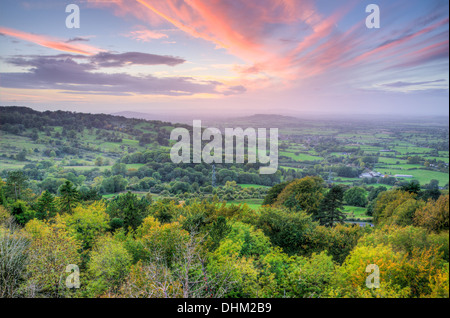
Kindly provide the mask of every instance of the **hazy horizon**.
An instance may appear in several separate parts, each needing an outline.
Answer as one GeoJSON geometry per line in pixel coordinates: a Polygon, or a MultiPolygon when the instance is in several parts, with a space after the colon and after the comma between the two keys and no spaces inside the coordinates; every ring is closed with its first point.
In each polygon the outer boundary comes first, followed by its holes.
{"type": "Polygon", "coordinates": [[[122,116],[128,118],[142,119],[151,121],[156,120],[164,121],[174,123],[192,124],[192,120],[202,120],[203,124],[208,124],[230,120],[243,119],[252,119],[252,117],[263,117],[278,116],[300,120],[325,121],[334,121],[338,122],[347,120],[354,121],[373,121],[377,122],[382,121],[398,122],[405,123],[409,122],[427,124],[436,123],[436,124],[449,126],[449,115],[444,115],[438,116],[434,115],[400,114],[402,115],[385,114],[349,113],[334,113],[305,112],[301,114],[293,115],[278,113],[257,113],[241,115],[219,115],[197,114],[180,114],[176,115],[159,112],[149,113],[151,112],[138,112],[125,110],[116,112],[98,111],[80,111],[76,109],[52,109],[48,107],[33,107],[25,105],[0,105],[0,107],[27,107],[39,112],[52,111],[56,111],[60,110],[78,113],[95,114],[103,114],[117,116],[122,116]]]}

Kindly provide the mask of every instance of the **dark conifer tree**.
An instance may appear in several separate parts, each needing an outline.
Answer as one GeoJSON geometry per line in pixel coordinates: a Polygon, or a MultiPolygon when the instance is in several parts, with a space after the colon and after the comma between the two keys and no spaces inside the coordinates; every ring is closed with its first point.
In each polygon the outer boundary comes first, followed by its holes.
{"type": "Polygon", "coordinates": [[[55,202],[54,197],[50,192],[46,191],[45,190],[37,202],[36,211],[36,217],[41,220],[46,220],[55,216],[57,211],[56,205],[55,202]]]}
{"type": "Polygon", "coordinates": [[[332,226],[336,223],[342,223],[345,219],[345,215],[342,211],[344,203],[344,193],[345,191],[343,187],[339,185],[333,185],[331,189],[326,193],[322,201],[319,209],[319,213],[316,215],[316,219],[319,220],[321,225],[332,226]]]}
{"type": "Polygon", "coordinates": [[[67,180],[64,184],[60,186],[59,190],[60,194],[59,201],[59,206],[61,213],[72,213],[74,207],[75,207],[79,200],[79,194],[75,187],[71,182],[67,180]]]}

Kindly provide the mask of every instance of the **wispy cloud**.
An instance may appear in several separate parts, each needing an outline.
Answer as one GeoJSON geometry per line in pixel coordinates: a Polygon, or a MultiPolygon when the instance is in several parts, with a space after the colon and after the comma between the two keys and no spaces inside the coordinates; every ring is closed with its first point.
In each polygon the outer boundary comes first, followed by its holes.
{"type": "Polygon", "coordinates": [[[448,25],[449,20],[448,18],[444,18],[424,28],[422,28],[413,32],[406,31],[400,36],[396,38],[388,40],[378,45],[374,48],[365,52],[355,59],[353,62],[357,62],[369,59],[376,55],[381,56],[387,57],[392,56],[392,52],[397,53],[400,46],[413,40],[416,38],[434,31],[439,28],[445,25],[448,25]]]}
{"type": "Polygon", "coordinates": [[[399,88],[413,86],[425,85],[430,84],[441,83],[446,81],[444,79],[440,79],[438,80],[427,81],[415,82],[407,82],[399,81],[391,83],[383,84],[383,86],[399,88]]]}
{"type": "Polygon", "coordinates": [[[127,34],[124,34],[124,36],[129,37],[136,40],[144,42],[148,42],[152,40],[167,39],[169,36],[166,34],[161,32],[149,30],[147,29],[143,29],[139,30],[134,30],[127,34]]]}
{"type": "Polygon", "coordinates": [[[2,79],[0,86],[7,88],[36,89],[49,89],[62,90],[66,92],[95,94],[116,95],[120,96],[137,94],[148,95],[187,96],[198,94],[219,94],[223,95],[238,94],[246,91],[244,87],[228,86],[216,81],[203,81],[190,77],[156,77],[151,75],[135,76],[124,73],[105,73],[101,71],[103,67],[121,66],[125,63],[145,65],[163,64],[168,65],[182,63],[183,60],[170,57],[131,52],[122,54],[100,53],[91,57],[87,57],[80,55],[63,54],[54,56],[19,57],[8,59],[7,62],[16,66],[29,67],[27,72],[18,72],[0,73],[2,79]],[[88,60],[84,64],[79,61],[88,60]]]}
{"type": "Polygon", "coordinates": [[[65,43],[80,42],[88,42],[89,40],[89,38],[81,37],[75,37],[70,39],[66,41],[65,42],[65,43]]]}
{"type": "Polygon", "coordinates": [[[200,38],[213,43],[219,48],[223,48],[251,65],[258,64],[265,67],[260,71],[270,71],[275,72],[280,69],[277,62],[284,58],[290,44],[283,45],[281,40],[273,36],[276,31],[277,25],[281,27],[286,26],[294,27],[301,25],[303,29],[309,29],[321,20],[321,16],[314,7],[314,1],[280,0],[276,1],[262,0],[257,3],[250,1],[228,1],[224,0],[208,1],[191,0],[179,1],[170,0],[166,1],[159,1],[137,0],[133,2],[119,0],[112,3],[89,0],[92,4],[100,6],[113,6],[117,14],[132,14],[143,21],[152,21],[158,23],[162,20],[172,25],[193,37],[200,38]]]}
{"type": "Polygon", "coordinates": [[[105,53],[100,53],[92,57],[90,60],[95,63],[102,67],[118,67],[131,64],[144,65],[164,65],[173,66],[184,63],[186,61],[182,58],[163,55],[159,55],[146,53],[136,52],[130,52],[115,54],[116,53],[103,52],[105,53]]]}
{"type": "MultiPolygon", "coordinates": [[[[350,78],[365,69],[369,72],[381,71],[387,67],[404,70],[428,61],[443,59],[448,53],[448,44],[441,39],[436,39],[425,45],[425,39],[430,39],[436,32],[448,26],[448,16],[437,10],[430,4],[430,12],[408,24],[384,29],[369,35],[364,23],[366,16],[363,9],[359,19],[350,26],[344,19],[356,8],[361,8],[360,1],[348,1],[325,16],[317,7],[317,2],[310,0],[279,0],[241,1],[219,0],[210,1],[198,0],[175,0],[159,1],[147,0],[103,2],[94,0],[88,0],[92,5],[113,7],[117,15],[129,14],[152,25],[170,24],[193,37],[203,39],[212,43],[244,61],[244,64],[234,66],[233,70],[239,74],[241,83],[249,83],[257,75],[256,82],[267,81],[279,85],[281,80],[286,88],[300,81],[337,72],[344,78],[350,78]],[[338,27],[343,21],[346,25],[345,29],[338,27]]],[[[394,13],[386,13],[383,17],[387,20],[394,13]]]]}
{"type": "Polygon", "coordinates": [[[90,45],[78,43],[71,44],[66,41],[42,35],[37,35],[13,29],[10,28],[0,27],[0,34],[2,34],[16,38],[26,41],[34,43],[41,46],[61,51],[80,54],[87,55],[93,55],[103,51],[105,51],[101,49],[90,45]]]}

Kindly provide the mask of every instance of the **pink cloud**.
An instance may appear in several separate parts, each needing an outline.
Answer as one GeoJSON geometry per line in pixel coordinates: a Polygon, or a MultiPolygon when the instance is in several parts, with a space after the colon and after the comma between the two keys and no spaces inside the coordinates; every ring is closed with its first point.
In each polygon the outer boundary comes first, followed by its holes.
{"type": "Polygon", "coordinates": [[[146,29],[141,29],[143,30],[138,30],[132,31],[128,34],[124,35],[126,36],[136,40],[144,42],[148,42],[152,40],[155,40],[168,38],[168,35],[163,33],[150,30],[146,29]]]}
{"type": "MultiPolygon", "coordinates": [[[[361,4],[358,0],[348,1],[328,16],[324,16],[317,8],[313,0],[270,0],[248,1],[213,0],[168,0],[164,1],[148,0],[102,2],[94,0],[87,0],[98,6],[113,6],[116,13],[121,15],[130,14],[152,25],[170,24],[193,37],[203,39],[212,43],[244,61],[245,65],[235,66],[233,70],[239,74],[241,82],[253,87],[260,85],[251,85],[252,81],[281,83],[294,86],[296,81],[334,72],[338,69],[342,71],[342,76],[350,74],[353,69],[375,63],[404,54],[405,47],[413,45],[415,39],[423,39],[425,35],[448,23],[448,19],[433,23],[431,18],[422,26],[409,26],[409,29],[399,30],[395,39],[387,38],[374,47],[367,48],[367,35],[364,23],[365,16],[362,12],[361,19],[344,31],[340,31],[338,26],[348,13],[361,4]]],[[[420,55],[423,46],[414,50],[420,55]]],[[[386,67],[385,61],[377,66],[386,67]]],[[[409,59],[414,60],[414,56],[408,56],[409,59]]],[[[443,54],[439,51],[431,54],[443,54]]]]}
{"type": "Polygon", "coordinates": [[[425,63],[440,58],[447,58],[448,61],[449,53],[449,42],[450,41],[446,40],[441,42],[430,45],[419,50],[415,51],[409,53],[404,56],[404,61],[406,61],[394,66],[396,67],[412,67],[424,64],[425,63]]]}
{"type": "MultiPolygon", "coordinates": [[[[267,24],[302,24],[304,28],[310,28],[321,20],[321,16],[317,12],[313,1],[283,0],[272,1],[262,0],[257,2],[247,1],[240,2],[221,0],[202,1],[198,0],[191,0],[177,1],[173,0],[163,1],[137,0],[138,6],[132,3],[121,1],[115,1],[115,12],[122,14],[131,14],[142,20],[159,23],[161,19],[196,38],[200,38],[214,43],[220,48],[224,48],[232,54],[240,58],[251,65],[258,64],[261,70],[282,76],[282,68],[280,64],[284,60],[285,53],[288,49],[280,40],[271,38],[267,33],[267,24]]],[[[103,5],[111,6],[111,3],[90,0],[90,2],[98,6],[103,5]]]]}
{"type": "Polygon", "coordinates": [[[446,18],[418,31],[413,33],[407,34],[398,38],[387,42],[377,47],[362,54],[351,62],[355,63],[366,60],[370,57],[375,55],[378,58],[385,58],[393,55],[393,50],[397,48],[401,45],[410,41],[427,33],[429,33],[442,26],[448,23],[450,19],[446,18]]]}
{"type": "Polygon", "coordinates": [[[62,40],[56,39],[46,36],[33,34],[9,28],[0,27],[0,33],[5,35],[10,36],[17,38],[40,45],[44,47],[50,48],[61,51],[80,54],[87,55],[92,55],[96,54],[100,52],[104,52],[104,50],[97,48],[93,46],[81,43],[68,43],[62,40]]]}

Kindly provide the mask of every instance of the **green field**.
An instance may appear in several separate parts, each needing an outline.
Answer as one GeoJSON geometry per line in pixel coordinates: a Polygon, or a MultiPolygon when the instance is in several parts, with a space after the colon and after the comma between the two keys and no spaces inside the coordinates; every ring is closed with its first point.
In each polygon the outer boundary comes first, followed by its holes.
{"type": "Polygon", "coordinates": [[[370,184],[367,186],[371,187],[369,186],[377,188],[380,187],[384,187],[388,189],[388,190],[394,187],[392,185],[388,185],[379,183],[374,183],[376,184],[370,184]]]}
{"type": "Polygon", "coordinates": [[[401,169],[390,168],[386,169],[380,169],[379,171],[383,173],[386,172],[391,175],[401,174],[412,175],[413,179],[405,178],[405,180],[410,180],[414,179],[420,182],[421,185],[427,184],[433,179],[439,180],[439,186],[444,186],[449,183],[449,174],[441,172],[436,171],[424,170],[407,170],[401,169]]]}
{"type": "MultiPolygon", "coordinates": [[[[112,167],[112,165],[105,166],[85,165],[83,165],[78,166],[64,166],[65,169],[72,169],[78,171],[85,171],[97,168],[102,171],[113,168],[112,167]]],[[[126,169],[138,169],[146,164],[126,164],[126,169]]]]}
{"type": "Polygon", "coordinates": [[[21,169],[23,168],[25,164],[17,163],[13,163],[1,160],[0,159],[0,164],[1,170],[6,169],[21,169]]]}
{"type": "Polygon", "coordinates": [[[428,154],[433,149],[428,148],[412,146],[397,146],[392,149],[394,150],[401,154],[428,154]]]}
{"type": "Polygon", "coordinates": [[[90,166],[63,166],[64,169],[72,169],[76,171],[80,171],[80,172],[89,170],[97,168],[101,171],[103,171],[111,168],[113,166],[92,166],[88,165],[90,166]]]}
{"type": "Polygon", "coordinates": [[[377,164],[376,166],[378,171],[382,172],[385,171],[386,171],[392,168],[399,170],[402,170],[407,171],[413,169],[419,169],[424,168],[424,166],[419,164],[394,164],[390,165],[382,164],[377,164]]]}
{"type": "Polygon", "coordinates": [[[290,158],[296,161],[321,161],[325,158],[322,157],[310,155],[311,154],[299,153],[298,155],[294,153],[290,152],[283,151],[278,154],[281,156],[285,156],[290,158]]]}
{"type": "Polygon", "coordinates": [[[126,164],[126,168],[129,169],[138,169],[143,166],[145,166],[145,164],[126,164]]]}
{"type": "Polygon", "coordinates": [[[243,188],[271,188],[268,186],[260,185],[250,184],[237,184],[243,188]]]}
{"type": "Polygon", "coordinates": [[[397,162],[399,162],[399,164],[406,164],[407,162],[407,160],[397,158],[385,157],[379,157],[378,162],[378,163],[382,164],[397,165],[397,162]]]}
{"type": "Polygon", "coordinates": [[[284,166],[280,166],[280,168],[282,168],[286,170],[292,169],[296,171],[302,171],[303,169],[295,167],[284,166]]]}
{"type": "Polygon", "coordinates": [[[252,209],[257,209],[262,206],[261,205],[263,201],[263,199],[243,199],[245,200],[233,201],[227,201],[227,205],[237,205],[246,204],[252,209]]]}
{"type": "Polygon", "coordinates": [[[371,217],[366,215],[366,213],[367,209],[362,207],[348,206],[344,206],[343,212],[345,213],[347,217],[351,218],[370,219],[371,219],[371,217]]]}
{"type": "Polygon", "coordinates": [[[437,162],[442,161],[446,163],[449,163],[449,157],[439,157],[427,156],[422,157],[427,160],[436,160],[437,162]]]}
{"type": "MultiPolygon", "coordinates": [[[[129,191],[123,191],[123,192],[111,194],[105,194],[101,196],[105,199],[111,199],[117,197],[118,195],[127,193],[129,191]]],[[[131,193],[136,194],[138,198],[141,198],[148,194],[148,192],[136,191],[130,191],[131,193]]],[[[153,200],[157,200],[161,197],[157,194],[153,193],[151,193],[151,196],[153,200]]]]}

